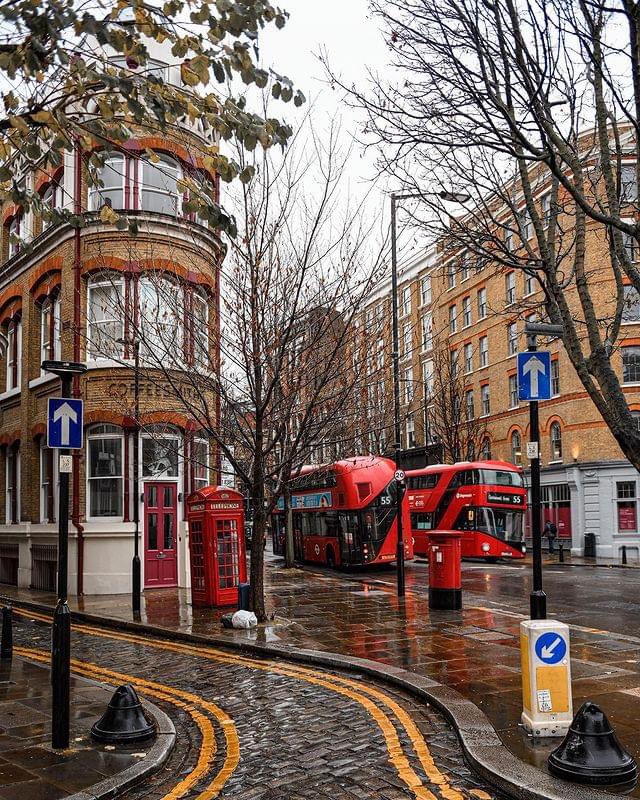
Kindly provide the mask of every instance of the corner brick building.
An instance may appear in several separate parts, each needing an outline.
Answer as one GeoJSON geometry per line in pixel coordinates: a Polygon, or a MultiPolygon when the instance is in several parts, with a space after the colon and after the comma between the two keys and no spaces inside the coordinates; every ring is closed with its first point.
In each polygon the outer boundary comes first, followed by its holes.
{"type": "MultiPolygon", "coordinates": [[[[219,239],[198,216],[183,210],[182,177],[198,175],[217,187],[217,176],[207,173],[203,155],[217,145],[213,137],[187,124],[164,137],[142,131],[104,161],[101,188],[89,187],[84,162],[89,152],[68,152],[61,168],[24,176],[27,187],[39,192],[47,205],[82,213],[86,223],[79,230],[65,223],[53,224],[10,204],[3,208],[0,260],[0,329],[7,345],[0,373],[0,582],[54,590],[57,552],[57,460],[46,444],[46,399],[60,395],[60,380],[40,368],[44,358],[87,362],[88,371],[73,388],[85,402],[85,438],[83,450],[74,453],[70,504],[69,593],[113,593],[130,591],[134,528],[134,504],[139,503],[140,543],[144,588],[188,585],[188,536],[185,523],[185,497],[192,491],[217,480],[216,452],[176,395],[149,366],[154,347],[171,345],[177,371],[218,370],[219,366],[218,278],[222,251],[219,239]],[[138,222],[137,236],[120,230],[99,211],[106,205],[138,222]],[[139,424],[134,416],[134,347],[139,347],[143,366],[139,386],[139,424]],[[140,435],[139,496],[134,497],[133,446],[135,435],[140,435]],[[136,345],[131,320],[141,329],[156,331],[136,345]],[[160,158],[149,158],[151,148],[160,158]]],[[[150,67],[170,82],[179,81],[180,70],[163,46],[155,44],[150,67]]],[[[217,397],[209,396],[210,419],[218,419],[217,397]]]]}

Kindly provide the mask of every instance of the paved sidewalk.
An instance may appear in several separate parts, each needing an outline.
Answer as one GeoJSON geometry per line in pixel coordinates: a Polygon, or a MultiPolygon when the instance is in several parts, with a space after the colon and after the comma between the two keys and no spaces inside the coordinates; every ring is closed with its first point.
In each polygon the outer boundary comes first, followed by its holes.
{"type": "MultiPolygon", "coordinates": [[[[535,744],[517,728],[522,704],[518,628],[526,613],[526,584],[517,583],[519,595],[508,602],[498,602],[499,592],[482,594],[477,584],[498,579],[509,589],[509,575],[522,576],[522,572],[496,568],[493,577],[484,573],[484,568],[465,565],[465,609],[460,612],[429,612],[427,596],[427,575],[424,566],[408,569],[406,599],[396,598],[393,571],[379,571],[374,577],[342,574],[316,569],[283,569],[279,561],[270,559],[266,569],[267,608],[276,612],[275,621],[252,631],[223,631],[218,621],[224,610],[191,609],[185,590],[157,590],[145,592],[143,621],[163,628],[249,642],[260,642],[325,651],[370,659],[426,676],[456,690],[483,710],[508,748],[521,758],[544,770],[548,752],[558,741],[535,744]]],[[[575,707],[588,698],[602,705],[625,744],[640,761],[640,638],[637,625],[614,633],[579,624],[572,624],[572,664],[575,707]]],[[[72,601],[72,608],[103,617],[131,621],[129,596],[101,596],[72,601]]],[[[36,602],[54,602],[53,596],[14,589],[13,595],[36,602]]],[[[584,618],[565,604],[564,621],[584,618]]],[[[615,621],[617,612],[613,606],[601,623],[615,621]]],[[[577,584],[562,580],[567,593],[577,584]]],[[[593,572],[582,570],[589,581],[593,572]]],[[[602,575],[615,576],[607,569],[602,575]]],[[[640,798],[640,788],[633,795],[640,798]]]]}
{"type": "Polygon", "coordinates": [[[71,734],[69,750],[53,750],[51,746],[51,686],[49,669],[14,655],[13,659],[0,661],[0,800],[57,800],[84,790],[83,800],[90,800],[97,796],[92,789],[107,781],[112,789],[120,784],[124,771],[134,767],[137,772],[148,758],[153,742],[128,748],[99,745],[90,739],[90,727],[103,713],[112,695],[112,690],[91,681],[74,677],[71,681],[71,734]]]}

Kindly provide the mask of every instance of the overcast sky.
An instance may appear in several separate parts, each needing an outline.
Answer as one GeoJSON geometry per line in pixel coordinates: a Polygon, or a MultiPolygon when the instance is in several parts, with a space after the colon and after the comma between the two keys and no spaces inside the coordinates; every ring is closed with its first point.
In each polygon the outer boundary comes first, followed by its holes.
{"type": "MultiPolygon", "coordinates": [[[[375,20],[369,14],[367,0],[281,0],[290,16],[285,28],[279,31],[272,25],[261,37],[261,56],[263,63],[288,76],[313,104],[313,117],[322,120],[340,113],[345,132],[356,135],[362,127],[363,116],[349,109],[341,100],[340,91],[334,91],[326,84],[324,69],[317,57],[321,50],[326,50],[333,70],[348,84],[365,82],[367,68],[381,72],[387,62],[388,52],[375,20]]],[[[370,178],[374,173],[372,156],[354,159],[352,170],[353,178],[370,178]]],[[[286,109],[286,116],[290,117],[292,109],[286,109]]]]}

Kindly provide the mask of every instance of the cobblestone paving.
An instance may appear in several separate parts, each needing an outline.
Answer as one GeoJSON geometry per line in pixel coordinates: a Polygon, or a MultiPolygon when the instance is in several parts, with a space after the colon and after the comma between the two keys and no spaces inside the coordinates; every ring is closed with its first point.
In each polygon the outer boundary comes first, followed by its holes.
{"type": "MultiPolygon", "coordinates": [[[[262,661],[212,649],[146,639],[134,635],[74,626],[72,652],[78,669],[99,669],[104,679],[113,682],[112,670],[165,692],[169,702],[150,696],[175,722],[179,743],[162,771],[122,797],[149,800],[182,796],[188,798],[232,797],[241,800],[345,800],[423,798],[430,800],[463,800],[495,796],[487,786],[475,779],[464,763],[454,732],[439,713],[393,690],[357,676],[302,667],[281,661],[262,661]],[[209,755],[210,764],[189,787],[185,784],[209,755]],[[197,714],[213,729],[214,742],[207,739],[206,727],[197,714]],[[234,758],[234,740],[239,743],[239,757],[234,758]],[[180,709],[174,703],[190,698],[180,709]]],[[[31,615],[18,617],[14,638],[18,646],[39,653],[49,650],[49,628],[31,615]]]]}

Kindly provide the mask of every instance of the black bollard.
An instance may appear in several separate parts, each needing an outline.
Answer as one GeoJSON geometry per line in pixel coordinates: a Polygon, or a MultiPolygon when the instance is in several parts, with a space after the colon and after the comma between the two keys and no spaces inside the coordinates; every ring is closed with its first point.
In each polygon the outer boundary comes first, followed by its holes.
{"type": "Polygon", "coordinates": [[[621,547],[622,552],[621,557],[621,561],[622,565],[627,565],[627,550],[626,545],[622,545],[622,549],[621,547]]]}
{"type": "Polygon", "coordinates": [[[251,598],[250,594],[251,588],[250,583],[239,583],[238,588],[238,610],[242,610],[251,611],[251,598]]]}
{"type": "Polygon", "coordinates": [[[147,717],[134,688],[127,684],[119,687],[115,692],[104,714],[91,728],[91,737],[97,741],[115,744],[126,744],[146,740],[156,735],[155,725],[147,717]]]}
{"type": "Polygon", "coordinates": [[[12,659],[12,606],[6,606],[2,608],[2,629],[0,651],[0,659],[12,659]]]}
{"type": "Polygon", "coordinates": [[[563,543],[559,543],[559,563],[564,563],[564,548],[563,543]]]}
{"type": "Polygon", "coordinates": [[[550,755],[548,759],[549,772],[554,775],[568,781],[596,785],[627,784],[636,780],[637,768],[635,760],[620,744],[604,712],[593,702],[587,701],[579,709],[563,742],[550,755]]]}

